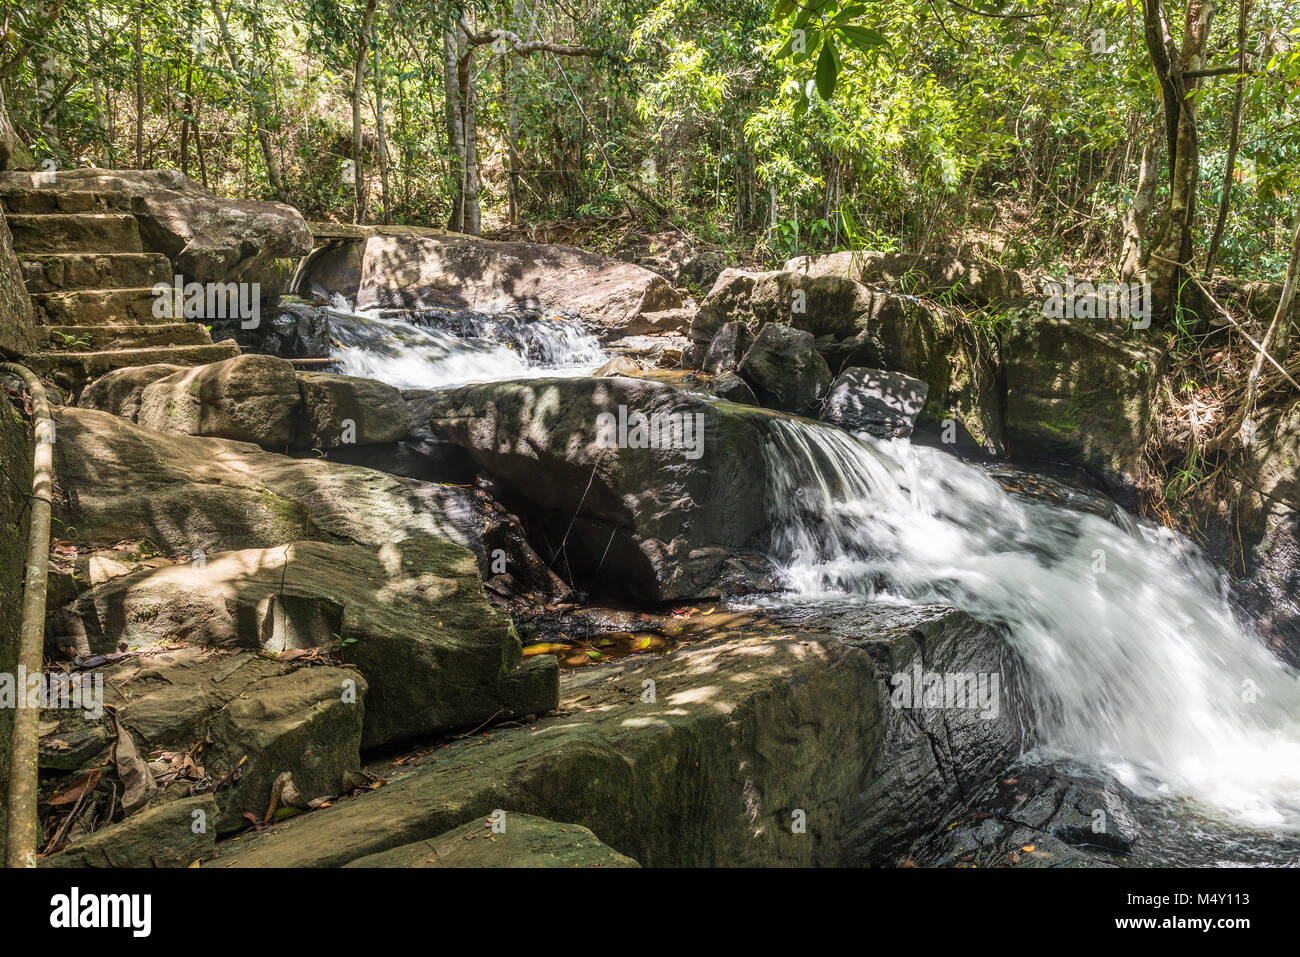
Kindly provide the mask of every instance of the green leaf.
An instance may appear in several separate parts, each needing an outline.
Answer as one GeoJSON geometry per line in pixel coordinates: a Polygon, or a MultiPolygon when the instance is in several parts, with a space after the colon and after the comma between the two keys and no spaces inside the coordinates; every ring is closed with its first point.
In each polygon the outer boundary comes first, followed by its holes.
{"type": "Polygon", "coordinates": [[[807,61],[817,50],[822,38],[821,32],[815,28],[810,28],[806,30],[805,45],[803,51],[795,54],[793,58],[792,63],[796,65],[807,61]]]}
{"type": "Polygon", "coordinates": [[[833,95],[839,71],[838,55],[829,36],[825,41],[817,61],[815,74],[817,90],[823,100],[829,101],[833,95]]]}
{"type": "Polygon", "coordinates": [[[839,28],[841,33],[850,44],[862,52],[867,53],[876,47],[889,46],[888,40],[877,29],[848,25],[839,28]]]}
{"type": "Polygon", "coordinates": [[[778,0],[773,12],[774,19],[779,20],[785,19],[795,8],[795,0],[778,0]]]}

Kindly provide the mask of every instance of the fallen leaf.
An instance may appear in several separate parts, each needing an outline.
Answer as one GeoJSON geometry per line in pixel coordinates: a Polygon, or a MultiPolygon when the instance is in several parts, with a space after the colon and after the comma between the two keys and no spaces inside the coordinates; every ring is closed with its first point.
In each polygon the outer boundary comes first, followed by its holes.
{"type": "Polygon", "coordinates": [[[52,806],[62,806],[76,803],[85,795],[93,791],[102,775],[101,769],[93,769],[49,798],[45,803],[52,806]]]}

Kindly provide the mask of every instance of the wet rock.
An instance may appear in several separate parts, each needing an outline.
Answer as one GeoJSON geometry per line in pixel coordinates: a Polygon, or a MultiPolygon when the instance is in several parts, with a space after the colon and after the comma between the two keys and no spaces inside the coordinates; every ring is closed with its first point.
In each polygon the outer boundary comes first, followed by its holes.
{"type": "Polygon", "coordinates": [[[424,410],[428,428],[440,439],[459,445],[514,498],[509,504],[527,521],[534,546],[576,587],[599,587],[616,594],[659,600],[717,594],[716,576],[726,558],[749,548],[763,524],[764,474],[761,443],[764,416],[734,407],[721,408],[694,394],[648,380],[617,377],[605,379],[544,379],[474,385],[429,398],[424,410]]]}
{"type": "Polygon", "coordinates": [[[710,342],[701,365],[702,371],[714,375],[726,372],[733,372],[738,368],[743,357],[753,343],[755,337],[746,326],[739,322],[732,321],[723,324],[710,342]]]}
{"type": "Polygon", "coordinates": [[[147,809],[93,833],[61,852],[41,860],[39,866],[53,868],[183,868],[212,854],[217,834],[215,823],[218,813],[214,795],[204,794],[173,801],[159,807],[147,809]],[[205,828],[195,829],[196,813],[211,824],[205,828]]]}
{"type": "Polygon", "coordinates": [[[758,400],[753,391],[741,376],[733,372],[724,372],[712,380],[710,385],[714,395],[727,401],[758,406],[758,400]]]}
{"type": "Polygon", "coordinates": [[[928,388],[926,383],[900,373],[853,367],[840,374],[831,385],[822,417],[824,421],[855,431],[866,431],[881,437],[906,437],[910,435],[917,417],[924,406],[928,388]]]}
{"type": "Polygon", "coordinates": [[[241,320],[208,320],[214,342],[233,337],[244,352],[272,355],[287,359],[300,358],[329,358],[331,350],[329,315],[324,305],[283,295],[273,304],[262,307],[259,324],[252,328],[246,328],[241,320]]]}
{"type": "Polygon", "coordinates": [[[1208,490],[1200,505],[1206,537],[1219,561],[1238,576],[1234,591],[1267,642],[1294,665],[1300,665],[1300,478],[1295,465],[1300,461],[1300,402],[1289,402],[1276,409],[1263,412],[1247,427],[1248,445],[1231,467],[1235,495],[1225,502],[1208,490]]]}
{"type": "Polygon", "coordinates": [[[472,822],[477,825],[497,808],[583,825],[607,846],[648,866],[776,866],[892,863],[920,835],[938,826],[968,781],[980,781],[1011,762],[1021,743],[1014,696],[1007,694],[996,720],[950,711],[929,714],[892,707],[887,673],[877,662],[905,671],[919,659],[922,645],[911,634],[923,630],[927,667],[1000,668],[1005,651],[997,632],[955,611],[877,609],[856,620],[863,640],[852,645],[815,630],[792,635],[719,639],[685,647],[663,657],[629,659],[564,674],[560,707],[569,713],[483,738],[449,743],[419,768],[378,790],[222,847],[218,866],[333,866],[435,837],[472,822]]]}
{"type": "Polygon", "coordinates": [[[77,404],[81,407],[122,416],[134,422],[138,416],[141,395],[146,387],[161,379],[185,371],[185,367],[163,363],[121,368],[99,377],[89,384],[82,393],[77,404]]]}
{"type": "Polygon", "coordinates": [[[291,365],[282,359],[259,355],[240,355],[227,360],[183,370],[158,380],[143,388],[136,420],[140,426],[154,430],[229,439],[282,448],[293,440],[299,410],[302,404],[297,378],[291,365]]]}
{"type": "Polygon", "coordinates": [[[1035,867],[1118,866],[1139,838],[1139,823],[1130,792],[1105,773],[1065,764],[1035,765],[1020,763],[982,785],[951,813],[952,824],[918,842],[911,850],[912,861],[923,866],[1035,867]]]}
{"type": "Polygon", "coordinates": [[[589,829],[580,825],[559,823],[531,815],[507,810],[503,815],[469,823],[439,836],[361,858],[347,865],[351,867],[463,867],[554,868],[593,867],[618,868],[639,867],[636,861],[602,844],[589,829]]]}
{"type": "Polygon", "coordinates": [[[408,433],[407,406],[398,389],[377,380],[319,372],[302,372],[297,377],[301,392],[303,425],[297,436],[297,444],[317,448],[327,448],[342,445],[368,445],[395,442],[408,433]]]}
{"type": "Polygon", "coordinates": [[[760,331],[739,365],[738,372],[752,388],[760,403],[765,406],[797,414],[808,414],[816,411],[831,384],[831,375],[826,362],[816,350],[811,333],[789,327],[768,323],[760,331]]]}

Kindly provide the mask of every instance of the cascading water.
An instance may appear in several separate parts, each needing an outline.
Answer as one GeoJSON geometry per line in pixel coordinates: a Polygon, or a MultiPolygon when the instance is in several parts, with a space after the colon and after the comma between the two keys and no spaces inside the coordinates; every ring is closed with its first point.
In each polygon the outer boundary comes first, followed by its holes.
{"type": "Polygon", "coordinates": [[[446,388],[470,383],[588,372],[605,359],[598,341],[573,321],[549,318],[526,320],[511,316],[488,316],[480,314],[439,314],[440,326],[431,315],[356,311],[338,294],[328,310],[331,335],[337,344],[331,354],[343,374],[377,379],[403,389],[446,388]]]}
{"type": "Polygon", "coordinates": [[[1011,495],[980,470],[941,452],[897,440],[881,441],[806,422],[775,419],[766,453],[772,483],[774,553],[784,566],[792,598],[799,601],[860,600],[949,604],[1003,628],[1028,670],[1031,699],[1044,745],[1106,767],[1137,794],[1151,798],[1190,798],[1245,826],[1300,830],[1300,678],[1276,659],[1233,613],[1221,578],[1191,544],[1168,530],[1144,523],[1122,528],[1105,518],[1011,495]]]}

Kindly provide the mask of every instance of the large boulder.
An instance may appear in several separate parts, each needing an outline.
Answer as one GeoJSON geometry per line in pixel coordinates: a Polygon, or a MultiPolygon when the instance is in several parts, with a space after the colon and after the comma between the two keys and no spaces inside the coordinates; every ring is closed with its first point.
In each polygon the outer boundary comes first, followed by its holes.
{"type": "Polygon", "coordinates": [[[949,297],[979,306],[1021,304],[1034,293],[1031,281],[1015,270],[975,256],[926,255],[922,254],[857,252],[847,251],[814,256],[796,257],[785,264],[785,271],[802,273],[810,277],[837,277],[855,280],[860,283],[887,286],[903,294],[925,296],[931,298],[949,297]]]}
{"type": "Polygon", "coordinates": [[[696,348],[695,365],[699,365],[714,337],[725,324],[732,321],[753,323],[753,315],[749,301],[755,284],[764,278],[776,275],[770,272],[756,272],[730,268],[722,270],[691,320],[690,335],[696,348]]]}
{"type": "Polygon", "coordinates": [[[630,659],[568,673],[562,677],[561,707],[566,712],[525,727],[443,746],[423,766],[371,793],[269,829],[218,851],[217,866],[333,866],[427,840],[505,809],[507,832],[516,813],[581,824],[607,846],[648,866],[844,866],[895,863],[912,840],[938,827],[970,783],[986,780],[1013,761],[1025,739],[1018,717],[1017,664],[997,630],[950,609],[875,606],[858,615],[851,629],[861,637],[845,642],[816,625],[797,636],[773,621],[774,635],[740,635],[689,645],[663,657],[630,659]],[[922,670],[926,671],[1002,678],[989,708],[933,707],[895,700],[896,678],[922,670]]]}
{"type": "Polygon", "coordinates": [[[739,322],[731,321],[721,326],[710,342],[701,365],[701,370],[714,376],[724,372],[733,372],[738,368],[743,357],[753,343],[753,336],[747,326],[739,322]]]}
{"type": "Polygon", "coordinates": [[[901,374],[857,367],[844,370],[832,383],[827,397],[823,420],[854,431],[866,431],[881,437],[905,437],[910,435],[917,417],[924,406],[928,388],[926,382],[901,374]]]}
{"type": "Polygon", "coordinates": [[[360,239],[339,247],[325,247],[304,264],[297,291],[342,294],[359,308],[436,308],[489,311],[526,308],[578,315],[604,340],[657,330],[653,321],[642,317],[681,307],[680,296],[665,279],[643,268],[570,247],[493,241],[428,229],[390,226],[359,229],[360,239]]]}
{"type": "Polygon", "coordinates": [[[328,373],[303,372],[298,375],[302,399],[302,426],[297,437],[297,444],[320,448],[354,444],[366,445],[396,442],[408,433],[408,416],[406,403],[396,388],[376,380],[328,373]]]}
{"type": "Polygon", "coordinates": [[[1143,448],[1147,438],[1164,351],[1147,331],[1134,331],[1105,320],[1044,318],[1040,310],[1023,310],[1006,338],[1003,366],[1006,386],[1005,427],[1009,454],[1023,461],[1062,461],[1084,468],[1126,505],[1134,504],[1143,448]]]}
{"type": "Polygon", "coordinates": [[[304,218],[296,209],[281,203],[217,197],[176,170],[106,170],[93,168],[60,170],[53,186],[37,180],[38,173],[5,173],[0,179],[4,187],[114,193],[121,195],[138,221],[146,247],[166,254],[186,281],[200,282],[261,281],[274,260],[304,256],[312,251],[312,234],[304,218]]]}
{"type": "Polygon", "coordinates": [[[831,373],[824,358],[815,350],[813,334],[788,326],[769,323],[764,325],[741,361],[737,371],[751,386],[761,405],[797,414],[810,414],[816,412],[831,383],[831,373]]]}
{"type": "Polygon", "coordinates": [[[141,428],[120,417],[92,410],[63,408],[56,412],[55,470],[67,498],[57,508],[67,537],[78,544],[106,546],[145,539],[165,555],[189,557],[196,548],[208,553],[246,548],[266,548],[306,539],[377,546],[427,535],[467,546],[483,559],[478,529],[481,520],[472,494],[466,489],[398,478],[367,468],[310,459],[291,459],[246,443],[158,432],[141,428]]]}
{"type": "Polygon", "coordinates": [[[327,648],[361,673],[369,687],[365,709],[363,744],[370,747],[476,725],[501,715],[519,718],[555,707],[555,659],[533,661],[520,670],[521,647],[510,621],[487,604],[474,555],[467,548],[426,537],[374,549],[314,542],[214,554],[187,564],[144,569],[98,586],[48,617],[47,632],[57,642],[85,653],[110,652],[120,640],[149,644],[177,641],[206,646],[277,653],[295,649],[327,648]]]}
{"type": "Polygon", "coordinates": [[[283,447],[293,441],[302,400],[293,367],[285,360],[265,355],[241,355],[226,360],[184,370],[155,381],[142,390],[136,420],[141,426],[155,430],[252,442],[269,447],[283,447]]]}
{"type": "Polygon", "coordinates": [[[927,400],[919,418],[933,429],[951,420],[958,428],[958,446],[964,450],[998,453],[1004,451],[997,343],[965,319],[961,310],[867,286],[834,270],[751,273],[729,270],[723,273],[698,311],[692,329],[697,367],[704,361],[711,340],[727,322],[735,322],[755,333],[764,322],[788,325],[813,334],[817,348],[833,372],[857,365],[902,373],[927,383],[927,400]]]}
{"type": "Polygon", "coordinates": [[[753,391],[741,376],[733,372],[724,372],[710,381],[709,386],[712,393],[719,398],[731,402],[753,405],[759,405],[758,400],[753,391]]]}
{"type": "Polygon", "coordinates": [[[141,396],[145,388],[161,379],[186,371],[186,367],[164,363],[158,363],[139,366],[130,366],[111,371],[93,381],[84,389],[77,402],[78,406],[122,416],[134,422],[139,414],[141,396]]]}
{"type": "Polygon", "coordinates": [[[0,355],[20,356],[33,351],[35,339],[33,331],[36,323],[33,307],[24,282],[22,270],[13,247],[12,237],[3,213],[0,211],[0,355]]]}
{"type": "Polygon", "coordinates": [[[243,352],[272,355],[287,359],[308,358],[329,358],[331,354],[331,336],[328,310],[324,305],[288,296],[281,296],[275,302],[263,307],[257,324],[249,327],[239,318],[207,320],[214,342],[234,338],[243,352]]]}
{"type": "Polygon", "coordinates": [[[94,832],[65,850],[41,859],[39,867],[58,868],[183,868],[212,855],[217,835],[216,822],[218,810],[214,796],[210,793],[183,798],[150,808],[94,832]],[[195,827],[196,822],[212,821],[212,826],[195,827]]]}
{"type": "Polygon", "coordinates": [[[432,434],[469,451],[476,463],[520,503],[520,511],[536,530],[535,541],[547,540],[572,584],[656,601],[718,593],[738,554],[747,550],[764,523],[765,483],[761,443],[766,415],[737,406],[721,406],[663,383],[614,376],[606,379],[540,379],[469,386],[427,399],[422,414],[432,434]]]}
{"type": "MultiPolygon", "coordinates": [[[[220,813],[208,828],[224,832],[244,826],[244,811],[261,820],[268,807],[275,779],[288,771],[304,800],[339,795],[344,774],[359,768],[363,717],[367,704],[365,679],[352,669],[320,664],[304,667],[235,649],[221,651],[165,644],[148,646],[81,676],[103,682],[103,715],[57,709],[58,727],[45,729],[42,752],[57,743],[76,744],[99,724],[98,749],[90,749],[67,777],[73,780],[90,769],[115,763],[122,778],[124,742],[139,756],[159,756],[147,775],[137,764],[144,802],[155,805],[206,786],[213,787],[220,813]],[[115,754],[108,749],[111,739],[116,739],[115,754]]],[[[153,594],[152,600],[165,602],[179,596],[153,594]]]]}

